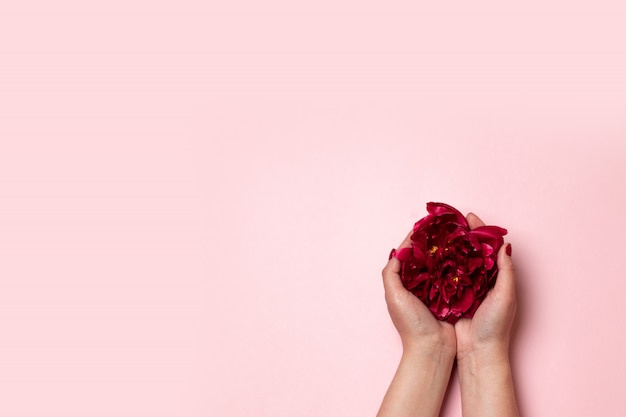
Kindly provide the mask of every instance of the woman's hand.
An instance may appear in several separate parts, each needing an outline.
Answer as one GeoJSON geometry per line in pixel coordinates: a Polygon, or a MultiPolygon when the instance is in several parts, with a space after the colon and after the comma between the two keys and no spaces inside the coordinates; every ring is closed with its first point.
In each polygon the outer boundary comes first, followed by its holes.
{"type": "MultiPolygon", "coordinates": [[[[446,322],[437,320],[419,298],[404,288],[400,278],[401,262],[392,255],[382,272],[385,294],[385,298],[391,319],[401,338],[404,350],[414,350],[439,354],[442,353],[454,356],[456,351],[457,342],[456,342],[454,326],[446,322]]],[[[409,234],[398,248],[410,247],[410,237],[412,233],[409,234]]]]}
{"type": "MultiPolygon", "coordinates": [[[[457,345],[457,367],[461,387],[463,417],[519,417],[509,358],[509,345],[510,333],[516,310],[515,279],[511,256],[511,247],[507,244],[500,248],[497,263],[499,271],[495,286],[490,291],[471,319],[462,318],[455,325],[457,345]]],[[[476,215],[470,214],[467,217],[471,229],[484,224],[476,215]]]]}
{"type": "MultiPolygon", "coordinates": [[[[457,344],[457,358],[462,361],[466,355],[481,351],[497,352],[501,354],[508,354],[510,332],[516,311],[515,280],[513,266],[510,255],[510,245],[503,245],[498,254],[498,276],[494,288],[489,292],[472,319],[462,318],[455,324],[455,328],[457,344]]],[[[471,229],[485,225],[475,214],[469,214],[467,218],[471,229]]]]}

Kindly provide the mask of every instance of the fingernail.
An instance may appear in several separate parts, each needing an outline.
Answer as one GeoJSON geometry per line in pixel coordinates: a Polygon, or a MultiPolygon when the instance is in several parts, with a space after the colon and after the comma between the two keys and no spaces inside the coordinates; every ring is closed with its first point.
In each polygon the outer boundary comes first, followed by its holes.
{"type": "Polygon", "coordinates": [[[512,248],[510,243],[506,245],[505,251],[507,256],[511,256],[512,252],[512,248]]]}
{"type": "Polygon", "coordinates": [[[389,256],[388,260],[389,259],[390,261],[391,259],[394,255],[396,252],[396,250],[397,249],[393,248],[390,253],[389,256]]]}

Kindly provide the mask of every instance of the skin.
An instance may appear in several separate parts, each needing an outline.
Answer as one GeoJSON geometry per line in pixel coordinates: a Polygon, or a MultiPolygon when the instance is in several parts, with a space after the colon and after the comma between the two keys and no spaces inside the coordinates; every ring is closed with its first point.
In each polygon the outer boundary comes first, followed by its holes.
{"type": "MultiPolygon", "coordinates": [[[[505,254],[506,243],[498,253],[499,275],[495,285],[471,319],[461,319],[454,325],[436,319],[422,302],[403,287],[399,276],[400,262],[393,256],[382,271],[386,302],[393,323],[399,333],[403,347],[403,353],[396,373],[384,398],[377,417],[438,417],[456,356],[461,390],[463,417],[482,416],[519,417],[513,385],[509,356],[509,346],[510,332],[516,309],[515,283],[512,259],[505,254]]],[[[476,215],[470,213],[467,217],[471,229],[484,224],[476,215]]],[[[410,247],[410,232],[398,248],[410,247]]]]}

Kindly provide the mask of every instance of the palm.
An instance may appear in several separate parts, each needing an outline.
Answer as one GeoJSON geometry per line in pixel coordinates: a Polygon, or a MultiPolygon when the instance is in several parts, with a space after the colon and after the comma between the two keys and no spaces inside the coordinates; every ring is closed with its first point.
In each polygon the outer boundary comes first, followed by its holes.
{"type": "Polygon", "coordinates": [[[458,350],[461,351],[470,346],[487,342],[490,338],[494,336],[494,329],[500,329],[501,314],[497,313],[501,310],[498,305],[499,303],[494,293],[490,292],[476,312],[472,319],[462,318],[455,324],[454,328],[456,333],[458,350]]]}
{"type": "Polygon", "coordinates": [[[454,325],[443,321],[437,320],[427,307],[423,303],[422,301],[412,294],[410,294],[413,302],[415,311],[419,314],[419,318],[423,323],[422,329],[425,334],[436,335],[439,337],[446,346],[456,346],[456,337],[454,325]]]}
{"type": "Polygon", "coordinates": [[[437,320],[419,298],[403,288],[396,288],[395,292],[389,291],[386,295],[388,307],[392,320],[401,335],[406,335],[409,340],[414,340],[435,339],[447,346],[456,346],[456,339],[454,326],[448,323],[437,320]]]}

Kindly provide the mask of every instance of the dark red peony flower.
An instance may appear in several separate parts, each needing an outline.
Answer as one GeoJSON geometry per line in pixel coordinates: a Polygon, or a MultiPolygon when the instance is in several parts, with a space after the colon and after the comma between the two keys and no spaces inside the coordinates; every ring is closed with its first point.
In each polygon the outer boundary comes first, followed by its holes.
{"type": "Polygon", "coordinates": [[[508,230],[495,226],[483,226],[470,230],[466,219],[457,209],[445,204],[432,202],[427,204],[428,215],[414,225],[410,248],[404,248],[395,252],[394,256],[401,261],[401,278],[403,285],[423,302],[439,320],[444,320],[453,324],[461,317],[472,317],[489,290],[494,286],[498,270],[496,262],[498,251],[503,244],[503,237],[508,230]]]}

